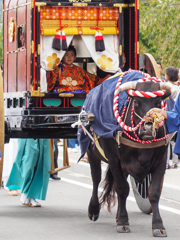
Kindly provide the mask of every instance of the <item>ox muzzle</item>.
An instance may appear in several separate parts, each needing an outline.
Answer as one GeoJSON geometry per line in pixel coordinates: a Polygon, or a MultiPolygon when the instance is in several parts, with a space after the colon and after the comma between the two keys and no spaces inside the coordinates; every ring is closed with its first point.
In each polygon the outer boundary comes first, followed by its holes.
{"type": "Polygon", "coordinates": [[[145,123],[141,125],[138,131],[138,137],[142,140],[146,141],[154,139],[153,132],[153,124],[151,123],[145,123]]]}

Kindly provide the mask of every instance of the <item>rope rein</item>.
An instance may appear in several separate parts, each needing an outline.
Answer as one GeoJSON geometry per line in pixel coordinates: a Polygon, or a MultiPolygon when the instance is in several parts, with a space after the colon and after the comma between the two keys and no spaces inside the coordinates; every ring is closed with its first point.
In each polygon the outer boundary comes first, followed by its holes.
{"type": "MultiPolygon", "coordinates": [[[[154,118],[156,119],[153,124],[153,132],[152,134],[154,138],[153,140],[143,141],[145,140],[140,140],[138,136],[135,131],[133,132],[135,136],[135,138],[134,138],[128,134],[124,129],[123,132],[124,133],[132,140],[138,142],[142,144],[153,143],[151,142],[156,142],[167,139],[169,136],[169,134],[161,138],[157,139],[155,138],[156,136],[156,130],[154,129],[158,128],[158,122],[163,120],[161,119],[163,118],[161,114],[157,113],[156,114],[161,116],[159,120],[159,118],[154,118]],[[154,124],[155,122],[155,126],[154,124]]],[[[134,117],[133,119],[134,106],[132,106],[131,113],[131,122],[133,128],[134,126],[134,117]]],[[[140,125],[139,131],[140,133],[141,127],[140,125]]],[[[147,122],[144,122],[144,127],[146,123],[147,122]]]]}
{"type": "MultiPolygon", "coordinates": [[[[156,112],[154,115],[153,121],[149,116],[149,111],[142,119],[134,110],[134,104],[132,105],[131,114],[131,123],[132,127],[125,125],[125,119],[123,123],[123,119],[126,111],[126,106],[124,106],[121,116],[119,115],[118,106],[119,92],[118,90],[122,82],[122,78],[128,73],[135,71],[130,69],[130,70],[122,74],[119,79],[116,85],[114,96],[113,111],[118,123],[122,127],[123,131],[131,140],[142,143],[143,144],[155,142],[163,140],[168,138],[169,134],[161,138],[157,139],[155,138],[156,136],[156,128],[158,131],[158,128],[162,127],[162,126],[164,122],[164,117],[158,113],[156,112]],[[141,129],[141,126],[144,122],[144,126],[149,122],[153,122],[153,130],[152,135],[154,138],[153,140],[143,141],[145,140],[140,140],[135,131],[139,128],[139,134],[141,129]],[[141,121],[136,125],[138,126],[134,126],[134,119],[133,114],[137,114],[136,115],[141,121]],[[135,136],[135,138],[134,138],[127,132],[132,132],[135,136]]],[[[129,89],[127,93],[131,96],[144,97],[148,98],[152,97],[163,96],[166,92],[167,91],[161,90],[153,92],[134,91],[133,89],[129,89]]],[[[137,81],[139,82],[145,82],[149,81],[154,82],[163,82],[165,81],[154,77],[148,77],[148,75],[143,72],[139,71],[137,71],[146,77],[139,80],[137,81]]],[[[161,109],[166,109],[166,102],[165,100],[161,102],[161,109]]],[[[128,97],[127,101],[129,101],[131,97],[128,97]]],[[[128,109],[129,107],[130,103],[129,105],[128,103],[128,109]]]]}

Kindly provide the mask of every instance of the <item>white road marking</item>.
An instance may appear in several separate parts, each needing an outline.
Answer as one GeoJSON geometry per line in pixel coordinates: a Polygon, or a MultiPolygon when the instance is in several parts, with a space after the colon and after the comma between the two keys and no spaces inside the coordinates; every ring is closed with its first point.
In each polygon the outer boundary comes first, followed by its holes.
{"type": "MultiPolygon", "coordinates": [[[[88,189],[92,189],[93,187],[92,185],[88,184],[87,184],[73,180],[61,177],[61,180],[65,182],[80,186],[88,189]]],[[[159,208],[166,211],[180,215],[180,210],[174,208],[163,206],[165,205],[159,205],[159,208]]],[[[134,202],[136,202],[134,197],[128,196],[128,200],[134,202]]],[[[102,191],[102,188],[99,188],[99,191],[102,191]]]]}
{"type": "Polygon", "coordinates": [[[180,190],[180,186],[178,186],[171,184],[167,183],[163,183],[163,186],[165,186],[171,189],[178,190],[180,190]]]}

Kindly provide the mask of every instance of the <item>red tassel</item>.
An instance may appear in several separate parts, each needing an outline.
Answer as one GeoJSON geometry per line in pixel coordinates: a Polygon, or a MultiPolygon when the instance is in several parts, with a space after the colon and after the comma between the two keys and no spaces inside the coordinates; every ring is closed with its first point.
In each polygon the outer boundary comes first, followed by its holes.
{"type": "Polygon", "coordinates": [[[66,36],[64,31],[62,31],[62,49],[63,51],[67,51],[67,45],[66,36]]]}
{"type": "Polygon", "coordinates": [[[61,37],[61,33],[62,32],[58,31],[53,40],[52,47],[52,48],[57,50],[60,51],[61,49],[61,42],[60,44],[61,37]]]}
{"type": "Polygon", "coordinates": [[[104,40],[101,32],[96,31],[95,38],[95,48],[98,53],[98,51],[101,52],[105,50],[104,40]]]}

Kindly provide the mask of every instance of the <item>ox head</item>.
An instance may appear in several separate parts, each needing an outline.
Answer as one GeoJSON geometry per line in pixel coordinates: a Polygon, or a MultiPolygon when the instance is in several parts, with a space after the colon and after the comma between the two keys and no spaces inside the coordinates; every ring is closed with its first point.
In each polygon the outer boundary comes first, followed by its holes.
{"type": "MultiPolygon", "coordinates": [[[[127,94],[128,94],[127,90],[132,89],[145,92],[152,92],[160,90],[164,90],[167,92],[162,96],[158,96],[154,98],[138,97],[132,97],[132,103],[134,106],[134,114],[133,112],[134,125],[136,126],[151,108],[161,108],[161,104],[163,100],[169,96],[170,94],[174,95],[174,88],[168,83],[162,82],[164,83],[157,83],[148,81],[146,82],[128,82],[121,85],[119,89],[119,92],[126,90],[127,94]]],[[[142,124],[142,125],[136,133],[141,140],[151,140],[154,138],[152,134],[153,130],[152,123],[145,123],[147,124],[142,124]]],[[[130,116],[127,120],[128,125],[131,125],[130,120],[130,116]]],[[[157,136],[160,137],[162,136],[157,136]]]]}

